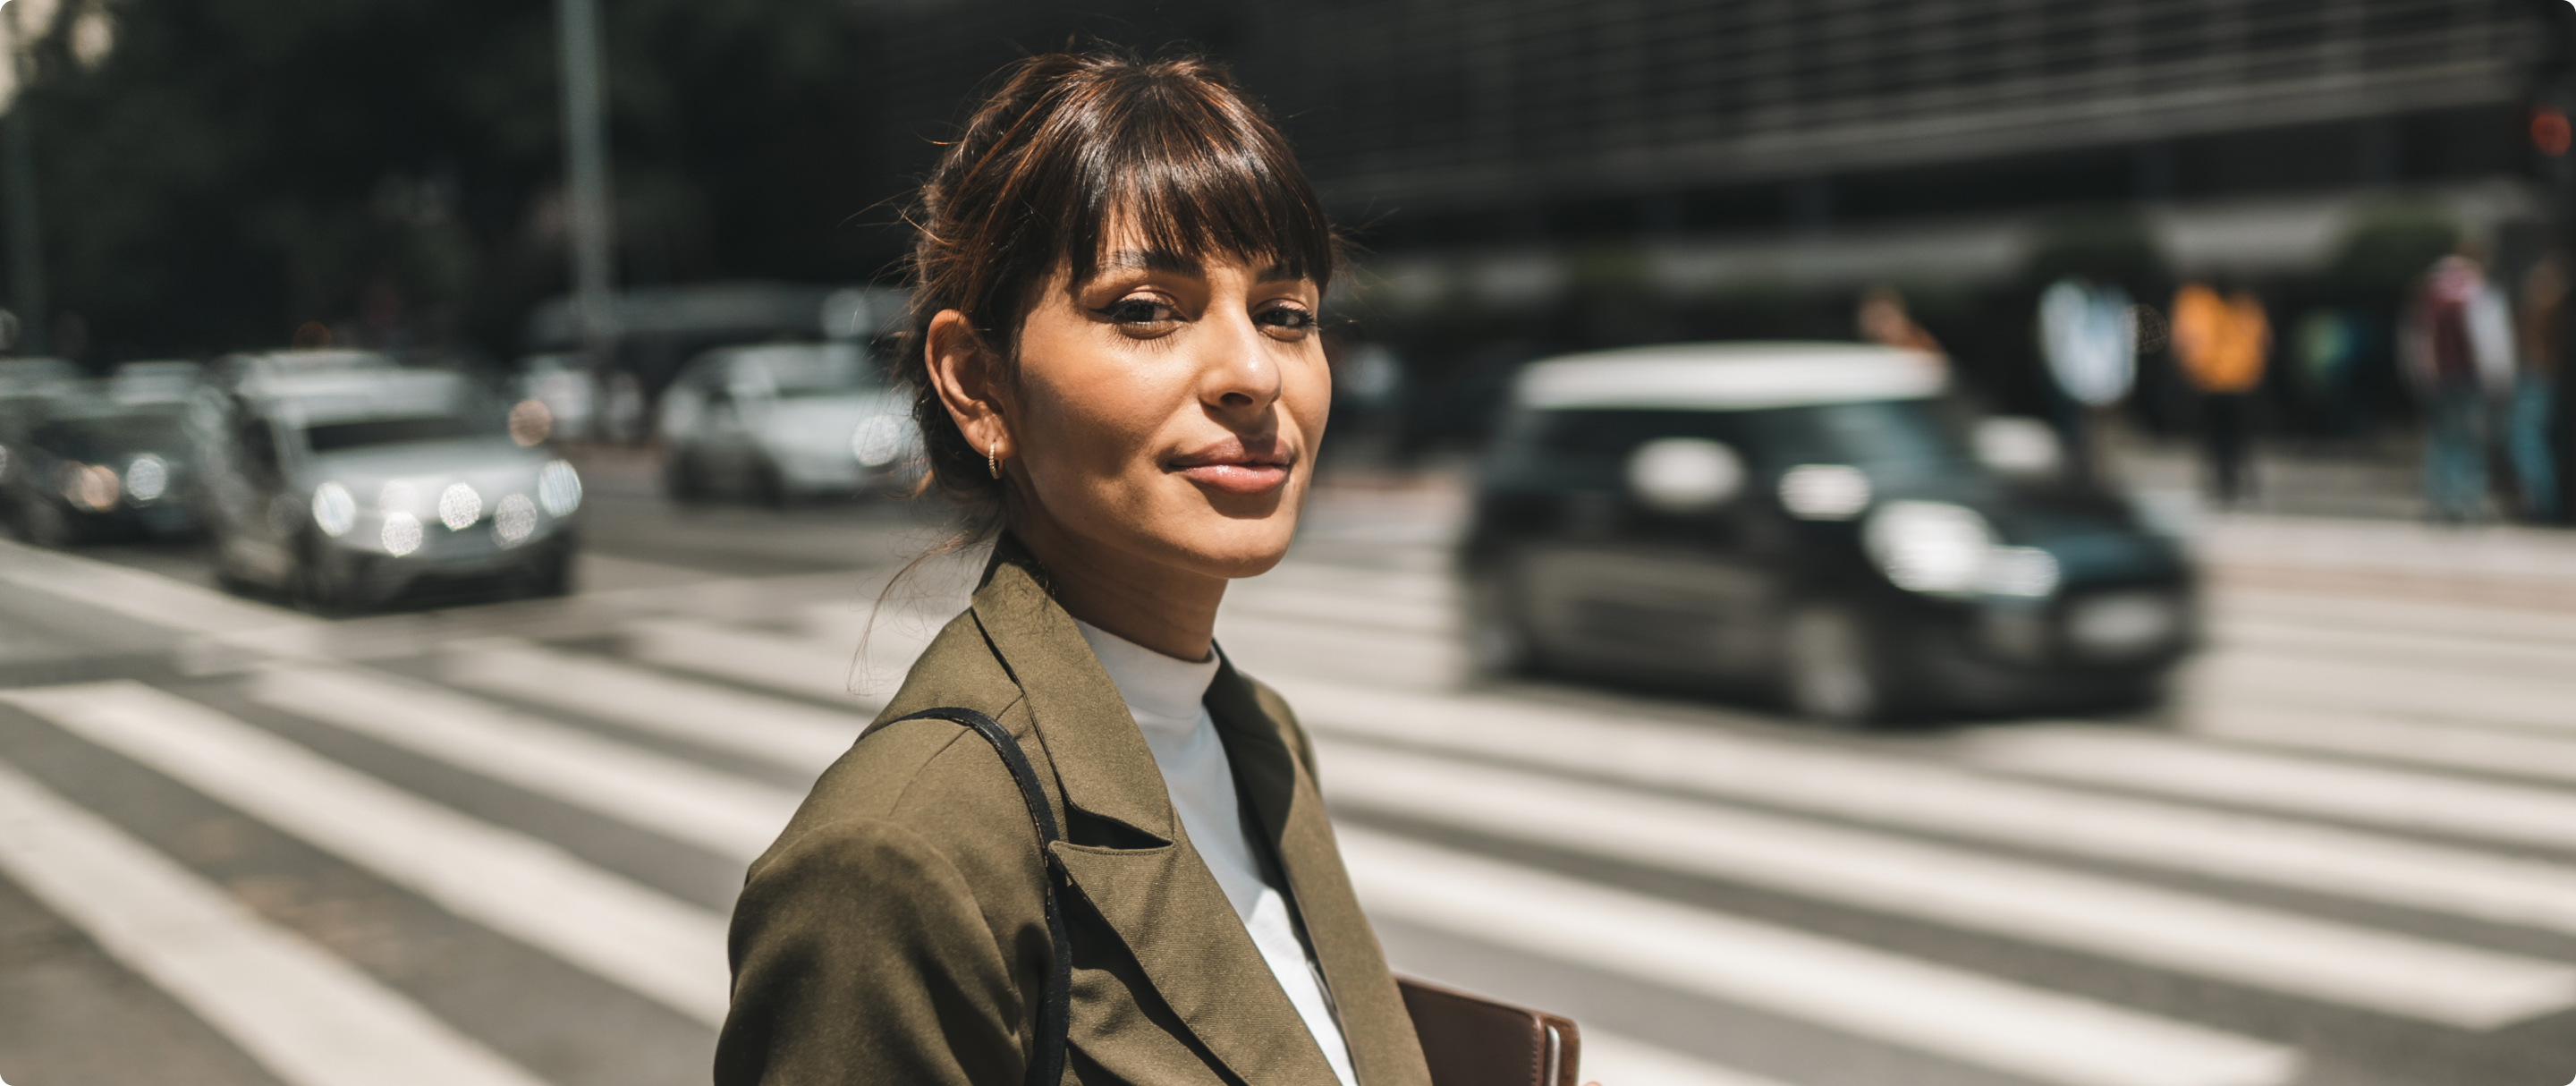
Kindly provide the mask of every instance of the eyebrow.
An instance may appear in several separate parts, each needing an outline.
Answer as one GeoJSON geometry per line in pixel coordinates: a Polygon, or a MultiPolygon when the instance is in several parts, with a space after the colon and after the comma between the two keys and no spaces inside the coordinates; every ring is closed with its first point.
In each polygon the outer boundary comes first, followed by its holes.
{"type": "MultiPolygon", "coordinates": [[[[1100,270],[1134,271],[1139,270],[1182,274],[1205,278],[1204,265],[1196,258],[1166,250],[1151,249],[1147,250],[1118,250],[1107,255],[1099,264],[1100,270]]],[[[1261,269],[1256,277],[1258,282],[1275,282],[1308,278],[1298,273],[1287,263],[1279,262],[1261,269]]]]}
{"type": "Polygon", "coordinates": [[[1154,249],[1150,250],[1121,250],[1110,253],[1099,265],[1104,270],[1134,271],[1139,270],[1177,273],[1204,277],[1204,266],[1194,258],[1166,250],[1154,249]]]}

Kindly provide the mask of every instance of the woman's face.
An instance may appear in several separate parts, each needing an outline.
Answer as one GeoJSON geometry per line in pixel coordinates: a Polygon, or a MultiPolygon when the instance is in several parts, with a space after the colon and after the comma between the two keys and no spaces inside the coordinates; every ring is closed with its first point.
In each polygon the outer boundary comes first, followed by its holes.
{"type": "Polygon", "coordinates": [[[1020,331],[1017,379],[998,386],[1005,465],[1021,482],[1023,531],[1059,534],[1105,562],[1145,561],[1214,577],[1239,578],[1266,572],[1284,554],[1308,489],[1329,406],[1330,379],[1317,325],[1318,290],[1310,280],[1229,257],[1148,252],[1131,231],[1114,233],[1097,275],[1068,293],[1064,269],[1042,290],[1020,331]]]}

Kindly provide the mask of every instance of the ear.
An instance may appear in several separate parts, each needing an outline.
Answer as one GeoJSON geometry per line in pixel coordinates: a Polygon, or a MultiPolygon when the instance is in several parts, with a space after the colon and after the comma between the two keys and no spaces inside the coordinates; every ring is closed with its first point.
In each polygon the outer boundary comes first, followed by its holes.
{"type": "Polygon", "coordinates": [[[1006,458],[1011,451],[1010,436],[1003,415],[1002,389],[994,359],[961,311],[945,309],[932,317],[923,346],[928,374],[942,402],[963,435],[979,451],[993,451],[1006,458]]]}

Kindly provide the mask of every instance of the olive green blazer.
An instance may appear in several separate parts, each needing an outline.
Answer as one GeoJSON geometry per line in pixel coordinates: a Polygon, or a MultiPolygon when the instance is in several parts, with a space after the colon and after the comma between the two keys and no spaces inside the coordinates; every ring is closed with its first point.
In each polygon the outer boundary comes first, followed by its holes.
{"type": "MultiPolygon", "coordinates": [[[[1119,694],[1024,552],[1005,538],[969,608],[937,635],[869,734],[825,772],[779,839],[751,867],[731,925],[734,988],[714,1067],[717,1086],[857,1084],[1020,1086],[1050,960],[1038,843],[1014,781],[987,742],[948,720],[887,721],[929,707],[956,706],[982,710],[1013,732],[1034,764],[1067,839],[1053,848],[1074,886],[1064,905],[1074,961],[1066,1084],[1334,1086],[1336,1077],[1178,822],[1156,763],[1119,694]]],[[[1351,888],[1313,778],[1311,746],[1282,699],[1226,664],[1205,699],[1233,766],[1249,829],[1275,859],[1309,940],[1363,1086],[1429,1086],[1428,1071],[1401,998],[1351,888]]]]}

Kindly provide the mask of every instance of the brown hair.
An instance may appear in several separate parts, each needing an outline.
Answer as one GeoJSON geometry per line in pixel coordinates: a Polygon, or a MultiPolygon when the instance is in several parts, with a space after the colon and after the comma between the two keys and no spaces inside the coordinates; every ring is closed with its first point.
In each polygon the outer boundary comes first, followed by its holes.
{"type": "Polygon", "coordinates": [[[1190,56],[1147,61],[1116,53],[1034,55],[1002,70],[999,87],[973,114],[924,184],[911,218],[918,231],[908,270],[916,293],[896,372],[912,393],[912,414],[923,436],[929,480],[968,511],[973,537],[998,526],[1006,483],[990,477],[985,451],[972,446],[951,418],[930,379],[925,351],[929,322],[941,310],[960,310],[1008,375],[1016,364],[1018,330],[1058,265],[1069,265],[1075,289],[1094,276],[1112,218],[1133,221],[1150,248],[1198,258],[1221,253],[1258,265],[1278,265],[1325,288],[1341,257],[1340,242],[1284,137],[1236,87],[1222,65],[1190,56]]]}

